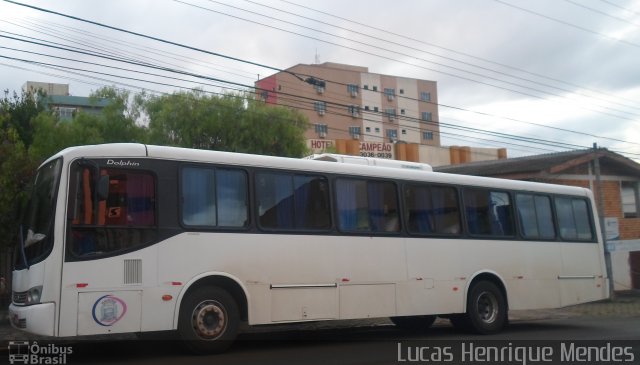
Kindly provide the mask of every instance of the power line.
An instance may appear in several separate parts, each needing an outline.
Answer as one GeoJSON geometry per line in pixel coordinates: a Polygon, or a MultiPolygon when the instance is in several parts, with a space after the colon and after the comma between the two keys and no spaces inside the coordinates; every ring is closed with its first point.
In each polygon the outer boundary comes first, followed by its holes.
{"type": "MultiPolygon", "coordinates": [[[[105,76],[118,77],[135,81],[151,83],[164,86],[177,86],[175,85],[147,80],[131,77],[90,70],[58,65],[36,61],[4,56],[0,55],[0,57],[32,64],[59,69],[71,70],[76,72],[87,72],[105,76]]],[[[524,137],[519,137],[515,138],[511,135],[500,133],[481,130],[482,134],[495,136],[508,139],[515,139],[522,142],[526,142],[531,143],[524,137]]],[[[163,75],[153,74],[110,66],[107,66],[115,69],[141,73],[148,75],[158,76],[181,81],[196,82],[163,75]]],[[[560,142],[537,140],[534,143],[556,147],[569,144],[560,142]]],[[[476,139],[516,146],[531,148],[531,146],[526,146],[508,142],[492,140],[484,138],[475,137],[476,139]]],[[[481,131],[474,128],[448,125],[445,122],[444,127],[474,132],[481,131]]],[[[402,128],[411,130],[424,131],[414,127],[391,124],[394,128],[402,128]]],[[[432,131],[432,132],[441,134],[457,136],[470,137],[469,136],[439,131],[432,131]]],[[[332,112],[327,114],[342,116],[350,116],[347,114],[332,112]]],[[[298,109],[309,110],[314,110],[305,105],[304,107],[297,107],[298,109]]],[[[362,118],[365,121],[378,121],[373,119],[362,118]]],[[[84,61],[77,61],[82,63],[97,64],[84,61]]],[[[403,117],[402,119],[410,120],[415,118],[403,117]]],[[[534,148],[548,151],[550,150],[539,147],[534,148]]],[[[68,59],[55,56],[50,56],[55,58],[68,59]]],[[[584,148],[583,146],[574,145],[575,147],[584,148]]],[[[300,99],[289,99],[296,102],[300,99]]],[[[223,95],[219,93],[212,93],[218,95],[223,95]]],[[[29,51],[24,51],[28,53],[34,53],[29,51]]],[[[331,129],[339,130],[336,127],[331,129]]],[[[370,136],[378,137],[375,134],[370,136]]],[[[192,88],[185,89],[196,90],[192,88]]],[[[294,95],[285,95],[291,97],[294,95]]]]}
{"type": "MultiPolygon", "coordinates": [[[[236,59],[237,58],[221,55],[217,53],[203,50],[193,47],[182,45],[174,42],[163,40],[158,38],[137,33],[106,25],[76,17],[67,15],[52,11],[19,3],[14,1],[4,0],[19,5],[29,7],[38,10],[62,16],[96,25],[101,26],[150,39],[198,51],[217,56],[226,57],[230,58],[230,59],[255,65],[263,66],[273,70],[279,70],[279,69],[254,62],[236,59]]],[[[540,124],[529,122],[524,122],[530,124],[563,131],[568,132],[586,135],[593,137],[617,141],[626,143],[637,144],[637,143],[630,142],[612,138],[599,136],[587,133],[580,132],[554,127],[547,126],[540,124]]],[[[468,111],[483,115],[495,117],[499,117],[491,114],[467,110],[467,109],[439,104],[445,107],[455,108],[453,109],[468,111]]],[[[288,73],[302,80],[299,76],[292,73],[286,70],[281,70],[280,72],[288,73]]],[[[500,117],[508,120],[512,120],[522,122],[522,121],[512,118],[500,117]]],[[[225,80],[217,80],[215,81],[226,82],[225,80]]]]}
{"type": "Polygon", "coordinates": [[[501,0],[493,0],[499,3],[519,10],[525,12],[547,19],[561,24],[581,30],[590,33],[612,40],[629,45],[635,47],[640,48],[640,44],[635,43],[614,37],[574,24],[536,12],[501,0]]]}
{"type": "MultiPolygon", "coordinates": [[[[314,40],[361,53],[401,63],[464,80],[535,98],[554,102],[546,97],[525,92],[460,75],[428,67],[386,56],[378,54],[368,51],[348,46],[281,28],[268,24],[255,21],[219,11],[180,0],[174,0],[172,1],[203,10],[219,14],[262,26],[314,40]]],[[[278,21],[332,36],[341,39],[347,40],[354,43],[402,56],[448,68],[501,83],[540,93],[568,99],[575,103],[580,108],[621,119],[634,120],[626,117],[579,105],[576,101],[566,95],[558,94],[486,75],[428,60],[407,54],[391,50],[378,46],[369,44],[308,27],[236,7],[224,4],[223,5],[255,14],[274,20],[278,21]]],[[[633,113],[613,108],[600,105],[596,105],[597,107],[622,113],[634,115],[633,113]]],[[[573,91],[559,88],[567,92],[573,91]]],[[[558,88],[556,87],[547,85],[547,87],[558,88]]],[[[497,73],[506,74],[496,71],[492,71],[497,73]]],[[[506,75],[515,78],[520,78],[514,76],[506,75]]],[[[217,2],[212,0],[208,0],[211,2],[217,2]]],[[[530,82],[536,81],[526,80],[530,82]]]]}
{"type": "Polygon", "coordinates": [[[621,6],[613,2],[605,0],[599,0],[605,3],[628,12],[637,16],[640,16],[640,13],[633,11],[627,8],[621,6]]]}
{"type": "Polygon", "coordinates": [[[595,13],[611,18],[616,19],[616,20],[630,24],[636,27],[640,27],[640,25],[637,24],[630,21],[626,19],[615,16],[591,7],[585,5],[572,0],[563,0],[565,1],[576,6],[583,8],[595,13]]]}
{"type": "MultiPolygon", "coordinates": [[[[431,131],[435,134],[442,135],[446,135],[453,139],[461,139],[456,137],[469,138],[479,139],[484,141],[495,142],[515,146],[525,147],[530,149],[533,148],[550,152],[555,152],[557,151],[542,148],[540,147],[535,147],[520,145],[508,142],[492,140],[484,138],[475,137],[448,132],[436,131],[431,131]]],[[[209,92],[204,90],[191,88],[175,85],[139,79],[120,76],[116,75],[97,72],[88,70],[84,70],[84,71],[102,74],[114,77],[131,79],[139,81],[152,83],[165,86],[171,86],[194,91],[202,91],[217,95],[226,95],[221,93],[209,92]]],[[[55,69],[71,69],[66,66],[49,65],[35,61],[23,60],[24,62],[36,64],[55,69]]],[[[141,88],[134,86],[100,78],[97,79],[124,85],[138,89],[149,90],[145,88],[141,88]]],[[[329,127],[329,129],[338,131],[344,133],[349,133],[345,130],[333,127],[329,127]]],[[[502,133],[490,132],[485,134],[495,133],[497,137],[506,138],[512,138],[507,135],[507,137],[501,137],[502,133]]],[[[416,129],[409,126],[404,126],[398,125],[398,128],[403,127],[406,129],[416,129]]],[[[558,142],[550,142],[550,146],[558,147],[558,142]]],[[[426,146],[441,148],[446,148],[448,147],[429,145],[427,144],[426,146]]],[[[362,134],[378,138],[378,136],[364,133],[362,134]]],[[[346,116],[348,115],[337,113],[330,113],[337,115],[346,116]]],[[[586,147],[575,145],[573,146],[583,149],[586,147]]],[[[312,110],[308,108],[298,108],[301,109],[312,110]]],[[[473,128],[464,127],[468,129],[476,130],[473,128]]],[[[70,72],[74,74],[80,74],[76,72],[70,72]]],[[[130,70],[134,73],[139,71],[130,70]]],[[[240,96],[231,95],[235,98],[240,96]]],[[[371,121],[372,120],[364,118],[362,119],[371,121]]],[[[521,139],[524,137],[514,136],[521,139]]],[[[395,124],[391,126],[395,129],[395,124]]],[[[511,149],[518,150],[516,147],[511,149]]],[[[4,58],[10,58],[9,56],[4,58]]],[[[15,67],[14,65],[9,67],[15,67]]],[[[544,141],[543,139],[538,141],[544,141]]],[[[530,142],[525,140],[524,140],[526,142],[530,142]]],[[[79,75],[86,76],[81,74],[79,75]]]]}
{"type": "MultiPolygon", "coordinates": [[[[545,75],[544,75],[510,65],[498,62],[456,50],[401,34],[392,31],[387,29],[383,29],[348,18],[316,9],[287,0],[279,0],[285,3],[294,6],[341,20],[364,27],[405,39],[414,42],[439,49],[459,55],[505,68],[551,81],[556,82],[577,88],[619,99],[628,101],[637,104],[637,100],[628,99],[623,97],[605,92],[600,90],[596,90],[588,87],[545,75]]],[[[304,17],[305,19],[309,19],[323,24],[341,28],[341,27],[310,18],[304,17]]],[[[246,1],[254,3],[253,1],[245,0],[246,1]]],[[[287,13],[284,10],[276,9],[287,13]]]]}

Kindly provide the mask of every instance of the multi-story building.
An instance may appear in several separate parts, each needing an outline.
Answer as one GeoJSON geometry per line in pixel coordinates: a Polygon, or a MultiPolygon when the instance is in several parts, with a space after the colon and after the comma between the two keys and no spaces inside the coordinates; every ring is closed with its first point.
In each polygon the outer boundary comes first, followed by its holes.
{"type": "Polygon", "coordinates": [[[71,96],[69,93],[69,84],[63,84],[49,83],[28,81],[23,87],[23,91],[34,93],[38,91],[42,91],[47,95],[43,102],[49,110],[51,110],[62,120],[71,120],[76,113],[81,112],[91,114],[99,114],[110,103],[110,99],[98,98],[93,98],[78,96],[71,96]]]}
{"type": "Polygon", "coordinates": [[[312,64],[299,64],[288,69],[257,81],[256,85],[258,96],[268,103],[292,107],[296,108],[309,118],[312,127],[306,133],[312,150],[316,150],[318,146],[325,146],[339,140],[355,140],[376,150],[385,151],[389,149],[389,144],[404,143],[421,145],[440,146],[440,138],[438,117],[437,86],[435,81],[423,80],[370,73],[367,67],[353,66],[335,63],[312,64]]]}

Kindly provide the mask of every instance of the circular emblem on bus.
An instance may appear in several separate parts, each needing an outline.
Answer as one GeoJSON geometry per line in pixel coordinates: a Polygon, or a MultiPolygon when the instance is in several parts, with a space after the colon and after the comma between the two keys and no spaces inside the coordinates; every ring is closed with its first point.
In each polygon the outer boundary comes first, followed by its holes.
{"type": "Polygon", "coordinates": [[[92,311],[93,318],[95,322],[102,326],[111,326],[120,320],[125,314],[127,310],[127,304],[121,299],[112,295],[105,295],[101,297],[94,303],[92,311]]]}

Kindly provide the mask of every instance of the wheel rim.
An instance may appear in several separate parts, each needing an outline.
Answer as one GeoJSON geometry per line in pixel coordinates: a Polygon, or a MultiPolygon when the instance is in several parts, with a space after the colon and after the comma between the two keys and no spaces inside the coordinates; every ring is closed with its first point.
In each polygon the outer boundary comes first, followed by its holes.
{"type": "Polygon", "coordinates": [[[476,303],[478,316],[481,321],[488,324],[493,323],[496,319],[498,315],[498,311],[499,307],[497,298],[492,292],[484,291],[479,295],[476,303]]]}
{"type": "Polygon", "coordinates": [[[192,327],[196,335],[202,339],[213,340],[221,336],[225,331],[228,323],[226,310],[222,304],[216,301],[210,300],[199,303],[192,312],[191,321],[192,327]]]}

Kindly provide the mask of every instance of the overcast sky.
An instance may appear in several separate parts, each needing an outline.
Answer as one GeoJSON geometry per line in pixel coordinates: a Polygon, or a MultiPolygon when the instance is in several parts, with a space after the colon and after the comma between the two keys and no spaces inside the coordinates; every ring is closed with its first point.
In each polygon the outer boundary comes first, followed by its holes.
{"type": "MultiPolygon", "coordinates": [[[[594,142],[640,162],[640,0],[334,0],[220,0],[110,0],[20,1],[27,4],[235,58],[234,60],[191,50],[5,2],[0,0],[0,86],[3,90],[18,91],[27,80],[70,84],[70,94],[83,96],[105,84],[136,91],[173,92],[182,87],[196,87],[219,92],[219,82],[208,81],[25,42],[37,42],[167,67],[249,86],[276,71],[255,64],[284,69],[299,63],[336,62],[369,67],[370,72],[437,81],[443,145],[469,145],[483,147],[507,147],[509,157],[591,147],[594,142]],[[131,70],[162,74],[190,81],[163,78],[73,61],[82,60],[131,70]],[[68,68],[58,69],[5,57],[60,65],[68,68]],[[71,71],[68,67],[107,73],[103,75],[81,71],[71,71]],[[474,128],[464,132],[451,126],[474,128]],[[494,133],[514,135],[505,139],[494,133]],[[160,82],[168,85],[154,84],[140,80],[160,82]]],[[[224,85],[233,90],[238,85],[224,85]]]]}

